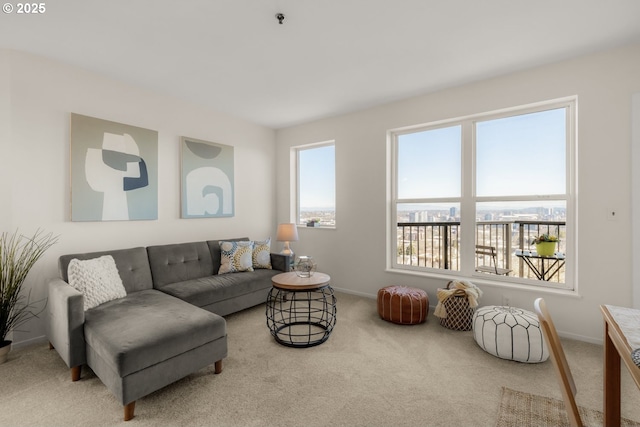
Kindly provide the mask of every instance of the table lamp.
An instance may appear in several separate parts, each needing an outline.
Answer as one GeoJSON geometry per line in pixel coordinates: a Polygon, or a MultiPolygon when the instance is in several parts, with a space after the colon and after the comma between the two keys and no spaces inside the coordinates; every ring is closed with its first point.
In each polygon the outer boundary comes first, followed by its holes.
{"type": "Polygon", "coordinates": [[[296,224],[290,223],[284,223],[278,225],[276,240],[284,242],[284,248],[280,253],[284,255],[289,255],[293,256],[293,251],[290,249],[289,244],[290,241],[299,241],[296,224]]]}

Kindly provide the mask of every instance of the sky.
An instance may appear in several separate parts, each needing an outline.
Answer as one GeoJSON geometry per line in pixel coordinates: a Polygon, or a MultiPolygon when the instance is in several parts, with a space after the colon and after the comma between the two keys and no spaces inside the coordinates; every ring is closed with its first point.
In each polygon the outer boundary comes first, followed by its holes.
{"type": "Polygon", "coordinates": [[[462,131],[461,126],[452,126],[448,127],[402,135],[398,139],[398,199],[419,198],[450,197],[461,197],[461,139],[462,131]]]}
{"type": "Polygon", "coordinates": [[[315,147],[307,149],[299,150],[299,178],[300,192],[299,197],[301,210],[311,210],[317,208],[329,210],[335,210],[335,145],[326,145],[319,147],[315,147]]]}
{"type": "MultiPolygon", "coordinates": [[[[523,196],[543,194],[566,194],[566,129],[565,108],[556,109],[505,118],[476,122],[476,151],[477,186],[476,191],[478,196],[523,196]]],[[[400,135],[398,139],[398,198],[460,197],[462,169],[461,164],[463,129],[460,125],[400,135]]]]}
{"type": "MultiPolygon", "coordinates": [[[[528,196],[546,194],[566,194],[566,112],[565,107],[544,111],[476,122],[476,166],[477,172],[476,191],[478,196],[528,196]]],[[[461,124],[400,135],[398,139],[398,199],[460,197],[462,186],[462,154],[473,151],[462,147],[463,128],[461,124]]],[[[335,209],[335,144],[299,150],[299,160],[300,210],[317,209],[335,209]]]]}

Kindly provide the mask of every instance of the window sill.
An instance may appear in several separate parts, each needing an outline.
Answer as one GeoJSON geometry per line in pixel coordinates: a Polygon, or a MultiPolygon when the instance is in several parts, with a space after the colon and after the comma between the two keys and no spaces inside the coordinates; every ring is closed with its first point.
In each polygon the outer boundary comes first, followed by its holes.
{"type": "Polygon", "coordinates": [[[304,224],[297,224],[298,229],[306,229],[315,230],[324,229],[335,230],[336,228],[336,226],[335,225],[329,226],[318,226],[310,227],[312,226],[307,226],[304,224]]]}
{"type": "Polygon", "coordinates": [[[563,287],[538,286],[536,285],[518,282],[511,282],[504,280],[493,280],[483,277],[475,276],[466,276],[458,272],[452,272],[451,274],[430,272],[393,268],[388,268],[384,271],[390,273],[417,276],[433,279],[440,279],[448,281],[456,279],[468,280],[477,285],[508,289],[515,291],[521,291],[541,294],[560,295],[575,298],[582,298],[577,290],[563,287]]]}

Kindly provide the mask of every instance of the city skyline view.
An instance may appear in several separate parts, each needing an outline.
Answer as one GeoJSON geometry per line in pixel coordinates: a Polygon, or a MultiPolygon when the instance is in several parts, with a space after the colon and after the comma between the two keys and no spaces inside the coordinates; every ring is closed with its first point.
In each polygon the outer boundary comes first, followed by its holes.
{"type": "MultiPolygon", "coordinates": [[[[564,202],[547,202],[543,203],[521,202],[492,202],[490,203],[477,203],[476,216],[476,221],[496,221],[517,219],[522,220],[566,221],[566,207],[564,202]]],[[[446,221],[460,221],[460,213],[459,204],[418,204],[398,205],[397,222],[423,222],[446,221]]]]}
{"type": "Polygon", "coordinates": [[[481,265],[483,274],[497,274],[487,270],[485,266],[493,266],[508,271],[509,275],[529,279],[565,283],[566,221],[566,207],[555,203],[540,205],[518,203],[518,209],[500,209],[499,205],[492,204],[476,211],[476,217],[470,228],[462,224],[457,206],[451,204],[431,205],[429,210],[422,206],[411,205],[412,209],[398,210],[396,231],[397,239],[396,262],[400,265],[415,267],[423,267],[459,271],[462,266],[460,249],[462,233],[469,229],[473,233],[475,244],[485,248],[492,247],[496,257],[487,256],[486,251],[476,252],[474,262],[477,270],[481,265]],[[554,235],[559,238],[553,250],[562,258],[546,260],[538,258],[534,239],[544,233],[554,235]]]}

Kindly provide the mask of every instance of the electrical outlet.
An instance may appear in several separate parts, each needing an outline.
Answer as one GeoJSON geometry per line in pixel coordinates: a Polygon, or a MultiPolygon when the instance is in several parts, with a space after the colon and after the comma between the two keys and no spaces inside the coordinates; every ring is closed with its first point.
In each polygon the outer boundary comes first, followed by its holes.
{"type": "Polygon", "coordinates": [[[511,306],[510,301],[510,297],[505,295],[503,295],[502,300],[502,305],[505,306],[511,306]]]}

